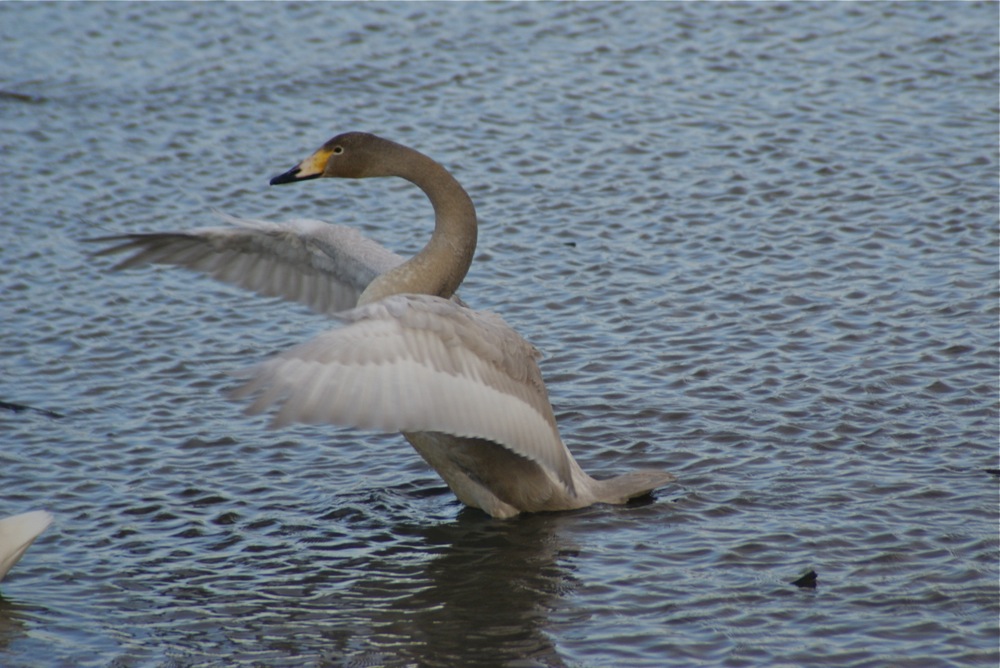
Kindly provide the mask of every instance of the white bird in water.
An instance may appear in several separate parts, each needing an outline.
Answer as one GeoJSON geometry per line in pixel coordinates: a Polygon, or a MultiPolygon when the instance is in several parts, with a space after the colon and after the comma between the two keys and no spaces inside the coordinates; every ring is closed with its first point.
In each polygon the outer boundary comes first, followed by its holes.
{"type": "Polygon", "coordinates": [[[119,269],[149,263],[171,264],[202,271],[218,279],[268,295],[298,301],[342,321],[342,325],[248,370],[248,381],[233,394],[238,397],[259,393],[249,411],[256,414],[279,404],[274,425],[296,422],[324,423],[402,433],[464,503],[503,519],[524,512],[568,510],[600,503],[625,503],[675,479],[667,472],[644,470],[596,481],[582,470],[561,440],[537,362],[539,352],[495,314],[471,310],[454,296],[471,265],[477,237],[477,216],[469,195],[443,166],[415,150],[370,134],[353,132],[339,135],[287,172],[270,180],[272,185],[323,177],[352,178],[398,176],[416,184],[428,196],[435,213],[435,227],[427,246],[407,261],[349,228],[311,220],[295,220],[280,224],[225,217],[232,226],[163,233],[123,235],[96,240],[118,242],[96,255],[136,251],[115,267],[119,269]]]}
{"type": "Polygon", "coordinates": [[[45,511],[34,511],[16,515],[10,516],[0,520],[0,580],[2,580],[11,569],[21,558],[33,542],[51,523],[53,518],[51,514],[45,511]]]}

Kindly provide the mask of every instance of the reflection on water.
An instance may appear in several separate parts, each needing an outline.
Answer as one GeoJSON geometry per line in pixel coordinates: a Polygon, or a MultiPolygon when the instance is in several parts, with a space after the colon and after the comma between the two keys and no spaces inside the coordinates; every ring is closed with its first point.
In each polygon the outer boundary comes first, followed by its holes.
{"type": "Polygon", "coordinates": [[[30,625],[34,620],[46,618],[46,610],[39,608],[32,609],[30,605],[16,602],[0,596],[0,651],[6,650],[19,639],[27,635],[30,625]]]}
{"type": "Polygon", "coordinates": [[[563,545],[555,531],[558,520],[551,517],[533,517],[522,525],[487,521],[475,512],[463,512],[458,523],[413,529],[419,547],[416,554],[394,549],[375,559],[367,568],[371,576],[354,584],[348,596],[365,603],[364,615],[369,617],[369,628],[343,632],[337,645],[342,657],[361,664],[480,665],[500,665],[517,660],[533,659],[550,666],[562,665],[555,647],[544,631],[553,600],[572,589],[573,578],[556,559],[570,547],[563,545]]]}
{"type": "Polygon", "coordinates": [[[563,664],[546,630],[549,611],[574,588],[574,576],[564,559],[576,549],[559,534],[560,515],[532,516],[516,522],[497,522],[473,510],[461,510],[454,521],[418,524],[390,519],[387,513],[406,509],[368,495],[316,519],[321,530],[256,521],[252,525],[277,539],[268,541],[246,529],[238,556],[220,544],[217,554],[184,555],[175,550],[172,566],[153,558],[116,581],[146,600],[158,601],[154,609],[134,607],[126,627],[143,631],[124,640],[129,655],[143,657],[151,635],[171,644],[170,652],[196,662],[221,654],[238,661],[263,661],[270,665],[281,664],[287,656],[309,657],[324,665],[366,665],[491,666],[530,658],[550,667],[563,664]],[[357,535],[367,535],[370,542],[359,542],[357,535]]]}

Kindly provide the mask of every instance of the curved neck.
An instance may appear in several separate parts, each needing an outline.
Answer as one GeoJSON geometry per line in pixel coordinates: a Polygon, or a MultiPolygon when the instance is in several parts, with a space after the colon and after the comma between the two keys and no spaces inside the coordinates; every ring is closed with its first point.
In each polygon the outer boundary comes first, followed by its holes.
{"type": "Polygon", "coordinates": [[[385,173],[404,178],[421,188],[432,204],[435,214],[435,227],[430,240],[420,252],[398,267],[376,278],[366,289],[359,299],[358,305],[369,303],[394,294],[409,293],[430,294],[448,299],[455,293],[467,273],[472,261],[477,241],[477,218],[472,200],[453,176],[442,166],[428,157],[412,149],[394,143],[387,159],[391,164],[385,173]]]}

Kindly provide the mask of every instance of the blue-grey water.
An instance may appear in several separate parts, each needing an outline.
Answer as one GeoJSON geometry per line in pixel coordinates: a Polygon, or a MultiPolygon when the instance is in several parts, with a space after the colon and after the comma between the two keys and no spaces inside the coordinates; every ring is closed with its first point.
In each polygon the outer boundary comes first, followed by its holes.
{"type": "Polygon", "coordinates": [[[0,515],[45,507],[57,519],[1,585],[0,666],[997,666],[998,659],[998,433],[998,7],[997,3],[815,4],[2,4],[0,18],[0,400],[40,410],[0,411],[0,515]],[[601,477],[637,467],[663,467],[679,477],[646,503],[498,521],[463,507],[398,436],[302,425],[273,431],[224,397],[231,373],[331,326],[323,317],[165,266],[115,273],[81,238],[216,224],[212,210],[268,219],[311,217],[357,226],[392,249],[412,254],[430,235],[431,211],[419,191],[402,181],[321,181],[270,189],[266,184],[335,133],[368,130],[421,149],[447,166],[471,192],[481,215],[480,246],[461,295],[473,306],[498,312],[546,354],[542,366],[564,438],[586,470],[601,477]],[[815,590],[789,584],[808,568],[819,574],[815,590]]]}

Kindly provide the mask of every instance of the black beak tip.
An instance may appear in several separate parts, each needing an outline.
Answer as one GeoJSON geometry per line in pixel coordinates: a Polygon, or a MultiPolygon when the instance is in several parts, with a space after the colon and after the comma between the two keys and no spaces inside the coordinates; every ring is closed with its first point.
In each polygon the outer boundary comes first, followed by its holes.
{"type": "Polygon", "coordinates": [[[272,185],[276,185],[294,182],[294,181],[298,180],[297,175],[300,170],[297,166],[288,171],[270,179],[269,184],[272,185]]]}
{"type": "Polygon", "coordinates": [[[269,183],[271,185],[276,185],[288,183],[297,182],[319,178],[321,174],[317,173],[301,176],[301,167],[297,166],[284,173],[272,178],[269,183]]]}

